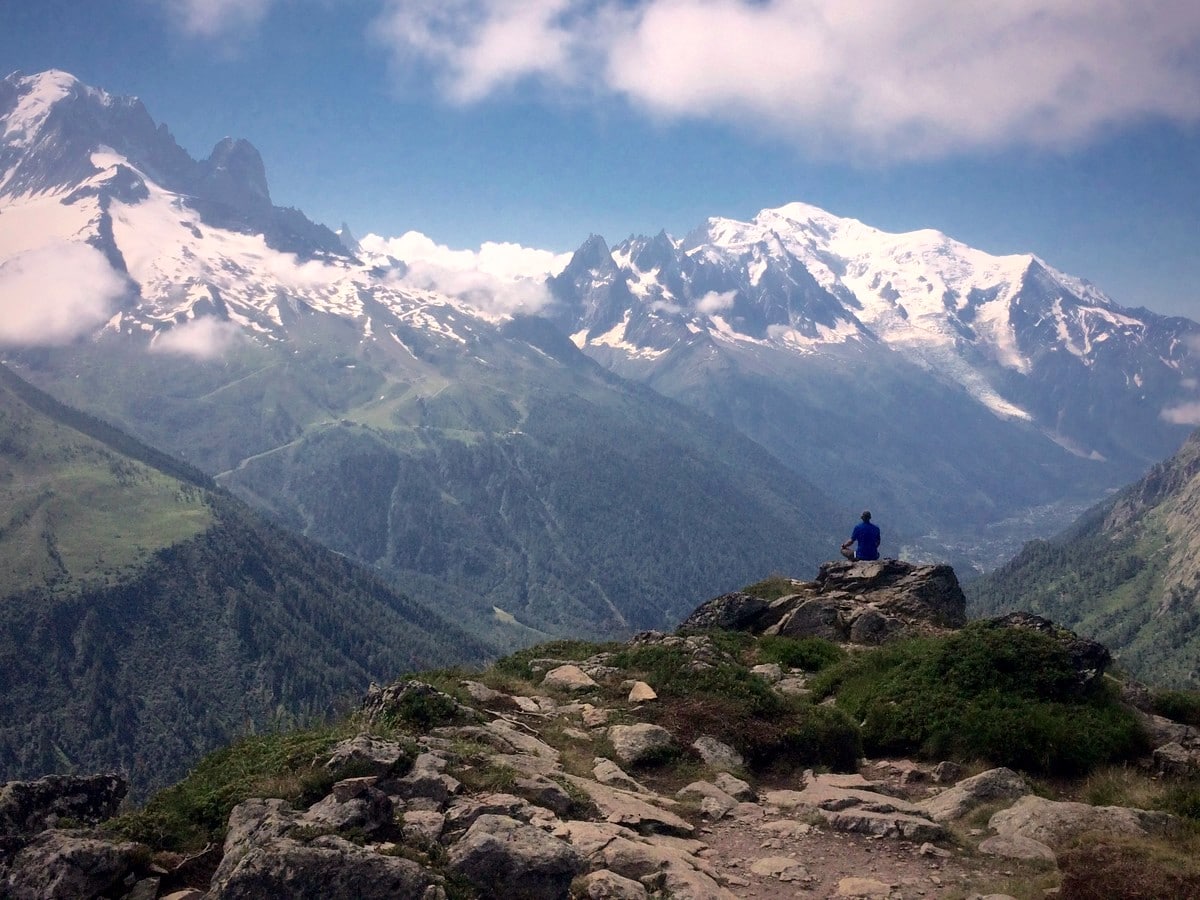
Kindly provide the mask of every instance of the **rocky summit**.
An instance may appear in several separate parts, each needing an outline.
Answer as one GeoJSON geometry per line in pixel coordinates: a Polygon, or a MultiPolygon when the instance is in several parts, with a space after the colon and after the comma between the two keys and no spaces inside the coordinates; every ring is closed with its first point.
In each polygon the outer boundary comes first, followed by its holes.
{"type": "MultiPolygon", "coordinates": [[[[1154,847],[1155,861],[1137,872],[1170,891],[1136,896],[1195,896],[1200,883],[1183,826],[1199,769],[1200,743],[1195,728],[1157,713],[1154,691],[1128,684],[1120,697],[1103,683],[1104,651],[1033,615],[965,624],[957,581],[950,568],[887,561],[827,564],[812,583],[776,579],[703,603],[675,634],[642,632],[624,644],[559,641],[520,651],[479,672],[441,671],[372,687],[351,716],[329,726],[244,739],[204,760],[186,779],[136,810],[113,816],[127,786],[119,776],[59,776],[5,785],[0,794],[0,894],[20,900],[226,900],[256,898],[466,900],[470,898],[720,900],[793,897],[972,898],[1087,896],[1095,853],[1120,854],[1126,846],[1154,847]],[[1076,778],[1115,765],[1144,787],[1088,804],[1076,778]],[[888,711],[929,730],[909,737],[888,728],[888,711]],[[1063,728],[1077,728],[1096,756],[1062,744],[1063,728]],[[922,669],[937,680],[915,687],[902,679],[922,669]],[[932,713],[920,698],[938,691],[932,713]],[[868,615],[884,623],[867,631],[868,615]]],[[[1116,874],[1105,869],[1107,896],[1126,896],[1116,874]]]]}
{"type": "Polygon", "coordinates": [[[682,630],[722,628],[793,637],[809,636],[857,644],[879,644],[891,637],[938,633],[964,626],[966,601],[953,569],[947,565],[916,565],[895,559],[883,559],[875,561],[829,562],[822,565],[814,582],[790,582],[791,591],[771,602],[740,592],[723,595],[700,605],[681,625],[682,630]]]}

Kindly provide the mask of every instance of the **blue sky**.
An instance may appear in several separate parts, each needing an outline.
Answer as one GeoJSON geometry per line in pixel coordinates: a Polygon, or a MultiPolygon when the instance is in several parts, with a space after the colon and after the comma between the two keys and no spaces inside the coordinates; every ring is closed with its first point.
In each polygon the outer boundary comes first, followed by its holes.
{"type": "Polygon", "coordinates": [[[1064,271],[1090,279],[1123,304],[1200,317],[1200,5],[1179,0],[994,0],[989,4],[936,0],[114,0],[0,0],[0,70],[62,68],[112,93],[137,95],[193,156],[204,157],[225,134],[249,139],[263,154],[275,203],[299,207],[315,220],[391,237],[413,229],[454,248],[498,241],[567,252],[596,232],[615,242],[632,233],[685,233],[709,216],[748,217],[798,199],[894,232],[931,226],[992,253],[1034,252],[1064,271]]]}

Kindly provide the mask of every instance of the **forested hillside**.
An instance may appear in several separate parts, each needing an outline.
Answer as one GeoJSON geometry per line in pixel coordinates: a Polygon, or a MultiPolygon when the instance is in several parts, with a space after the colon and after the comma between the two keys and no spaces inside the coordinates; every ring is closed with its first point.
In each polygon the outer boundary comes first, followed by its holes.
{"type": "Polygon", "coordinates": [[[162,456],[108,426],[64,408],[5,370],[0,393],[0,780],[61,771],[122,769],[139,793],[180,775],[202,753],[244,732],[323,717],[374,680],[417,668],[482,661],[491,649],[337,554],[267,523],[231,497],[204,488],[205,479],[179,463],[170,474],[153,466],[162,456]]]}

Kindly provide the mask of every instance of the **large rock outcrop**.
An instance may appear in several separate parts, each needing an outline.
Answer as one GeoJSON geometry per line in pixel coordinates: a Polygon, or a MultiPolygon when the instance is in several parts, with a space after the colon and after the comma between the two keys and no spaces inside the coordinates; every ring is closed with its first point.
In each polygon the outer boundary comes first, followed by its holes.
{"type": "Polygon", "coordinates": [[[701,604],[681,625],[681,630],[723,628],[796,637],[819,637],[838,642],[875,645],[895,636],[910,636],[939,633],[966,625],[965,598],[953,569],[947,565],[916,565],[893,558],[874,561],[841,561],[822,564],[815,582],[794,582],[795,591],[770,603],[743,593],[726,594],[701,604]]]}

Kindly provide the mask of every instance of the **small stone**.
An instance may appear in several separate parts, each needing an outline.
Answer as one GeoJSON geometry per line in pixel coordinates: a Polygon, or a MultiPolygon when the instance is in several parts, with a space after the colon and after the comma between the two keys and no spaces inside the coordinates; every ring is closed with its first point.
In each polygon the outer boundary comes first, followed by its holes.
{"type": "Polygon", "coordinates": [[[772,663],[754,665],[750,670],[751,673],[773,684],[779,682],[783,677],[783,673],[781,668],[778,664],[772,663]]]}
{"type": "Polygon", "coordinates": [[[931,856],[939,858],[948,858],[952,856],[951,852],[926,841],[920,846],[919,853],[923,856],[931,856]]]}
{"type": "Polygon", "coordinates": [[[597,728],[607,725],[611,712],[609,709],[595,707],[590,704],[584,704],[582,708],[581,715],[583,725],[587,728],[597,728]]]}
{"type": "Polygon", "coordinates": [[[658,695],[650,685],[643,681],[635,681],[629,692],[628,701],[634,703],[646,702],[656,700],[658,695]]]}
{"type": "Polygon", "coordinates": [[[893,886],[873,879],[857,877],[849,877],[839,880],[835,896],[849,898],[863,898],[863,900],[885,900],[890,896],[893,886]]]}
{"type": "Polygon", "coordinates": [[[500,692],[490,688],[478,681],[465,680],[460,683],[467,691],[469,696],[478,702],[485,703],[493,701],[504,695],[500,692]]]}
{"type": "Polygon", "coordinates": [[[783,874],[799,869],[802,877],[808,876],[808,872],[796,859],[780,856],[772,856],[756,860],[750,867],[750,871],[756,875],[782,878],[783,874]]]}
{"type": "Polygon", "coordinates": [[[721,772],[712,780],[715,786],[738,801],[749,802],[755,800],[755,793],[748,783],[725,772],[721,772]]]}
{"type": "Polygon", "coordinates": [[[958,781],[963,777],[964,769],[960,764],[950,761],[944,761],[937,764],[933,770],[932,775],[932,780],[938,784],[943,784],[954,783],[958,781]]]}

